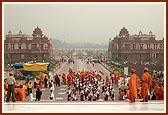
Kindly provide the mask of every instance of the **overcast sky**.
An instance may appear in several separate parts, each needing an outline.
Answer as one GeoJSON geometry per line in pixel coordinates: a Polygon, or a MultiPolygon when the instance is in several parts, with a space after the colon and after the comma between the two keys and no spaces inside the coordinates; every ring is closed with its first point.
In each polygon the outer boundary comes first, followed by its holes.
{"type": "Polygon", "coordinates": [[[144,33],[148,34],[150,30],[156,35],[156,39],[162,39],[164,36],[164,4],[156,4],[152,3],[148,4],[123,4],[125,3],[119,4],[113,4],[109,3],[103,4],[83,4],[85,3],[78,4],[74,4],[69,4],[4,4],[4,36],[10,29],[14,33],[18,33],[20,29],[25,34],[32,34],[33,30],[38,26],[42,29],[43,32],[47,37],[57,39],[68,42],[92,42],[99,43],[108,44],[109,38],[114,38],[119,32],[124,25],[127,28],[130,34],[138,34],[140,30],[144,33]]]}

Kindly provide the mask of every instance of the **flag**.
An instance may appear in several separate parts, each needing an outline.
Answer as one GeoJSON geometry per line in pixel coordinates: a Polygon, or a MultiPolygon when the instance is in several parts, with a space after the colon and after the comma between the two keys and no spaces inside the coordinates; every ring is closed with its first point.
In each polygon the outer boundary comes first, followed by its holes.
{"type": "Polygon", "coordinates": [[[93,74],[89,74],[89,76],[93,78],[95,76],[93,74]]]}
{"type": "Polygon", "coordinates": [[[104,72],[100,71],[98,72],[102,75],[104,75],[104,72]]]}
{"type": "Polygon", "coordinates": [[[90,71],[88,74],[90,75],[88,76],[94,77],[95,76],[94,72],[90,71]]]}

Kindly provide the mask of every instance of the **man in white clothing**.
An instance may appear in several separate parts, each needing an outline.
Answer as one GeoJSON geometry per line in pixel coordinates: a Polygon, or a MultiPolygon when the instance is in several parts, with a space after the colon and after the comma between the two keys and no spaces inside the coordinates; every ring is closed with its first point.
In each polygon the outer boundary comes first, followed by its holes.
{"type": "Polygon", "coordinates": [[[52,83],[52,86],[50,88],[51,94],[50,95],[50,99],[54,101],[55,100],[54,95],[54,85],[52,83]]]}

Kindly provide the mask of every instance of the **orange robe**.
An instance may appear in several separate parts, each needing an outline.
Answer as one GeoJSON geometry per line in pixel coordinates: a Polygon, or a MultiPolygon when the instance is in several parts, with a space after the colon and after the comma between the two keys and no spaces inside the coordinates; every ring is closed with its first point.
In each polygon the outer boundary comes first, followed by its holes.
{"type": "Polygon", "coordinates": [[[161,86],[159,92],[159,100],[164,100],[164,88],[165,87],[161,86]]]}
{"type": "Polygon", "coordinates": [[[86,75],[84,74],[82,79],[84,79],[82,80],[86,79],[86,75]]]}
{"type": "Polygon", "coordinates": [[[8,89],[8,85],[5,81],[4,83],[4,90],[6,91],[8,89]]]}
{"type": "Polygon", "coordinates": [[[75,73],[73,72],[71,72],[69,73],[72,78],[72,81],[74,79],[75,75],[75,73]]]}
{"type": "Polygon", "coordinates": [[[137,98],[137,95],[138,83],[139,85],[138,81],[138,77],[134,72],[130,77],[129,83],[130,95],[130,101],[133,102],[135,101],[135,98],[137,98]]]}
{"type": "Polygon", "coordinates": [[[109,84],[109,78],[110,77],[106,76],[106,84],[105,82],[106,88],[109,84]]]}
{"type": "Polygon", "coordinates": [[[102,81],[102,77],[98,75],[96,77],[100,83],[101,79],[102,81]]]}
{"type": "Polygon", "coordinates": [[[118,88],[118,76],[116,74],[114,77],[114,83],[118,88]]]}
{"type": "Polygon", "coordinates": [[[161,86],[156,86],[154,90],[155,92],[156,100],[164,100],[164,90],[163,86],[159,87],[161,86]]]}
{"type": "Polygon", "coordinates": [[[73,80],[71,75],[69,73],[67,77],[68,81],[68,85],[72,85],[73,80]]]}
{"type": "Polygon", "coordinates": [[[80,74],[80,79],[81,83],[83,83],[84,75],[84,71],[81,71],[80,74]]]}
{"type": "Polygon", "coordinates": [[[82,84],[82,77],[80,75],[79,80],[82,84]]]}
{"type": "Polygon", "coordinates": [[[44,81],[44,78],[41,74],[40,79],[42,81],[44,81]]]}
{"type": "Polygon", "coordinates": [[[93,83],[93,78],[94,77],[90,76],[89,80],[92,85],[93,83]]]}
{"type": "Polygon", "coordinates": [[[154,89],[157,84],[156,85],[156,80],[154,79],[152,79],[152,88],[154,89]]]}
{"type": "Polygon", "coordinates": [[[19,101],[24,101],[26,98],[26,90],[23,88],[19,88],[18,91],[19,101]]]}
{"type": "Polygon", "coordinates": [[[154,90],[156,98],[157,101],[159,98],[159,86],[157,86],[159,85],[155,86],[154,90]]]}
{"type": "Polygon", "coordinates": [[[15,93],[14,97],[16,101],[19,101],[19,97],[18,93],[19,95],[18,90],[20,88],[14,88],[14,95],[15,93]]]}
{"type": "Polygon", "coordinates": [[[130,90],[127,90],[126,93],[127,96],[130,101],[130,90]]]}
{"type": "Polygon", "coordinates": [[[66,85],[66,77],[67,76],[63,75],[63,84],[66,85]]]}
{"type": "Polygon", "coordinates": [[[124,91],[121,91],[120,94],[120,99],[118,100],[125,100],[123,99],[124,93],[124,91]]]}
{"type": "Polygon", "coordinates": [[[148,96],[148,92],[150,88],[151,82],[151,76],[148,72],[144,72],[146,73],[143,73],[142,78],[141,77],[142,82],[141,95],[144,101],[147,100],[148,96]]]}
{"type": "Polygon", "coordinates": [[[42,89],[43,87],[43,81],[40,80],[39,83],[39,88],[42,89]]]}

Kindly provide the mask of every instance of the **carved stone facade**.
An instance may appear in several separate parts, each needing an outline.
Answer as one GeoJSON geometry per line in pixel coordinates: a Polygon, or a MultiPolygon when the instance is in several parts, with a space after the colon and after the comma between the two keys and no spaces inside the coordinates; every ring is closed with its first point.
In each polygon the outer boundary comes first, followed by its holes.
{"type": "Polygon", "coordinates": [[[33,32],[33,34],[31,35],[22,34],[22,31],[19,31],[19,34],[13,34],[10,30],[6,36],[6,38],[4,41],[4,59],[5,63],[25,62],[30,61],[42,62],[43,61],[50,61],[50,57],[52,52],[52,46],[51,42],[47,37],[43,35],[41,30],[38,26],[33,32]]]}
{"type": "Polygon", "coordinates": [[[150,30],[149,34],[143,34],[141,30],[138,35],[129,35],[129,34],[128,30],[124,27],[123,27],[117,36],[112,40],[110,38],[109,43],[108,50],[108,54],[111,60],[122,63],[139,63],[143,64],[148,62],[157,63],[164,63],[164,39],[160,40],[156,40],[155,38],[155,34],[154,36],[150,30]]]}

